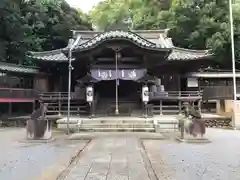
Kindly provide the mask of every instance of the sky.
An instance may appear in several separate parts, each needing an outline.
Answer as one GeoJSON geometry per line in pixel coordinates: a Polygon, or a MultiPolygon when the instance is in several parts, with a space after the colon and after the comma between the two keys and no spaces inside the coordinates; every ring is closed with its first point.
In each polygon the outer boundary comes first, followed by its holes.
{"type": "Polygon", "coordinates": [[[90,11],[94,5],[95,5],[101,1],[103,0],[66,0],[69,4],[71,6],[77,8],[81,8],[82,11],[86,13],[90,11]]]}

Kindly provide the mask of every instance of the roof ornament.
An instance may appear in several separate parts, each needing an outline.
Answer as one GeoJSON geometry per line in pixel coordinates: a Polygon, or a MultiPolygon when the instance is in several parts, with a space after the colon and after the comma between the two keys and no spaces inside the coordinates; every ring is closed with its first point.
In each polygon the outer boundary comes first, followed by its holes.
{"type": "Polygon", "coordinates": [[[72,50],[78,45],[79,45],[82,39],[82,36],[80,35],[78,35],[75,41],[71,43],[73,44],[70,46],[71,50],[72,50]]]}
{"type": "Polygon", "coordinates": [[[132,29],[133,25],[133,22],[131,17],[129,17],[124,19],[123,18],[123,23],[128,26],[128,29],[132,29]]]}
{"type": "Polygon", "coordinates": [[[199,7],[200,3],[200,0],[194,0],[194,5],[198,11],[200,9],[200,5],[199,7]]]}

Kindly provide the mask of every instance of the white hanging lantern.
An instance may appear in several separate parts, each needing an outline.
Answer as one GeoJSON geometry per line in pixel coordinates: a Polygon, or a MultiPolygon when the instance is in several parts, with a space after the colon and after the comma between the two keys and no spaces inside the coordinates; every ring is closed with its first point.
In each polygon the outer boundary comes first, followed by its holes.
{"type": "Polygon", "coordinates": [[[143,86],[142,89],[142,101],[144,102],[148,102],[149,100],[149,90],[148,86],[143,86]]]}
{"type": "Polygon", "coordinates": [[[92,86],[88,86],[86,89],[86,98],[87,102],[91,103],[92,101],[93,103],[93,87],[92,86]]]}

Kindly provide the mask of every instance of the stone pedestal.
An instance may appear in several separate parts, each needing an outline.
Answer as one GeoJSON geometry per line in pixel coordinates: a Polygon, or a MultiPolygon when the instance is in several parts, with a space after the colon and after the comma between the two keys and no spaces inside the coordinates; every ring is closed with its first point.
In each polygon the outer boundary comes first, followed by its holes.
{"type": "Polygon", "coordinates": [[[220,99],[222,100],[217,100],[216,109],[218,115],[227,116],[232,116],[234,103],[233,104],[233,100],[228,100],[220,99]]]}
{"type": "Polygon", "coordinates": [[[184,139],[181,138],[181,136],[179,136],[175,139],[181,142],[192,143],[210,143],[211,141],[207,138],[203,136],[204,137],[194,137],[190,135],[187,133],[184,134],[184,139]]]}
{"type": "Polygon", "coordinates": [[[50,140],[52,137],[52,126],[51,121],[47,120],[35,120],[37,121],[32,120],[28,120],[26,130],[27,130],[27,134],[26,136],[27,140],[50,140]]]}
{"type": "Polygon", "coordinates": [[[233,101],[234,107],[232,113],[233,113],[232,116],[232,127],[235,129],[240,129],[240,100],[235,100],[237,101],[233,101]]]}
{"type": "Polygon", "coordinates": [[[180,128],[180,134],[176,137],[176,141],[177,140],[181,142],[192,143],[208,143],[211,141],[203,135],[202,137],[198,135],[199,136],[195,137],[187,132],[188,130],[189,132],[189,129],[191,121],[189,119],[182,115],[179,115],[178,118],[179,122],[181,126],[181,127],[184,126],[182,127],[184,128],[180,128]]]}

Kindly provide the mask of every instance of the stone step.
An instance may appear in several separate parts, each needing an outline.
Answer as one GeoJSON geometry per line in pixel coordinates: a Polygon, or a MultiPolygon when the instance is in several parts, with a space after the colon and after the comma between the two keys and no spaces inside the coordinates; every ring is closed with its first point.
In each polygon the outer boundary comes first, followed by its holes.
{"type": "MultiPolygon", "coordinates": [[[[151,126],[143,126],[145,127],[138,126],[134,127],[120,126],[122,127],[114,126],[116,127],[112,126],[113,127],[106,125],[104,126],[100,125],[96,125],[90,126],[74,124],[69,124],[70,131],[73,132],[85,131],[98,132],[155,132],[155,129],[153,125],[151,126]]],[[[57,124],[58,129],[66,131],[67,129],[67,124],[57,124]]]]}
{"type": "Polygon", "coordinates": [[[80,127],[79,130],[80,131],[85,131],[100,132],[155,132],[155,128],[84,128],[80,127]]]}
{"type": "Polygon", "coordinates": [[[80,127],[83,128],[154,128],[154,125],[152,124],[131,124],[125,123],[119,124],[120,123],[116,124],[81,124],[80,127]]]}
{"type": "Polygon", "coordinates": [[[82,122],[80,123],[85,124],[126,124],[124,123],[129,124],[153,124],[153,120],[144,119],[136,120],[132,119],[134,120],[129,120],[131,119],[127,120],[117,119],[117,117],[114,119],[94,119],[82,120],[82,122]]]}

